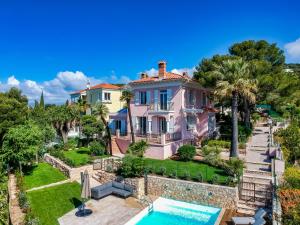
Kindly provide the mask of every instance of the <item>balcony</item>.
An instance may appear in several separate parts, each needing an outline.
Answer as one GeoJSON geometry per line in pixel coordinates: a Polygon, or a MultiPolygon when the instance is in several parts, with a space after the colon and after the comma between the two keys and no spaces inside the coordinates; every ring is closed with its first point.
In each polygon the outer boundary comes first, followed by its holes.
{"type": "Polygon", "coordinates": [[[184,112],[187,113],[197,113],[195,114],[199,113],[203,113],[204,111],[202,107],[194,105],[188,104],[187,103],[183,109],[184,112]]]}
{"type": "Polygon", "coordinates": [[[176,141],[181,140],[182,136],[181,137],[181,132],[168,133],[164,133],[158,134],[159,133],[144,134],[137,132],[135,135],[137,140],[145,140],[151,144],[163,144],[161,145],[168,143],[176,141]]]}
{"type": "Polygon", "coordinates": [[[174,110],[174,103],[172,102],[170,102],[168,103],[163,104],[159,103],[154,103],[149,105],[148,107],[148,111],[153,113],[166,112],[173,112],[174,110]]]}

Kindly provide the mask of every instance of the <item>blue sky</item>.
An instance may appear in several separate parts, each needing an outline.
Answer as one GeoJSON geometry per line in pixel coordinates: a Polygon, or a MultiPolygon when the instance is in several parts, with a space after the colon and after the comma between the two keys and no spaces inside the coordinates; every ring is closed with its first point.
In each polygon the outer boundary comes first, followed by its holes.
{"type": "Polygon", "coordinates": [[[228,48],[232,43],[250,39],[265,39],[271,42],[275,42],[286,51],[287,62],[300,62],[300,3],[296,1],[258,1],[254,0],[248,1],[192,1],[188,0],[180,1],[172,0],[132,1],[102,1],[84,0],[18,1],[0,1],[0,87],[3,91],[12,86],[19,86],[32,101],[44,89],[47,102],[63,102],[67,97],[69,91],[85,87],[86,80],[90,79],[92,83],[103,82],[124,82],[137,77],[139,72],[156,69],[158,60],[163,59],[168,62],[168,69],[187,70],[191,71],[194,66],[198,64],[200,60],[218,53],[226,53],[228,48]]]}

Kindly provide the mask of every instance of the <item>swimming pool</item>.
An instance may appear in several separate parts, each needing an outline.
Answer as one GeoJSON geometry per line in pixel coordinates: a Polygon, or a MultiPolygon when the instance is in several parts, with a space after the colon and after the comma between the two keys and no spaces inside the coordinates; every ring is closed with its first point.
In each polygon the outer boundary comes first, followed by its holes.
{"type": "Polygon", "coordinates": [[[214,225],[220,213],[221,209],[213,207],[183,202],[164,198],[160,197],[153,204],[153,210],[150,214],[147,208],[134,217],[128,222],[125,225],[179,225],[214,225]]]}

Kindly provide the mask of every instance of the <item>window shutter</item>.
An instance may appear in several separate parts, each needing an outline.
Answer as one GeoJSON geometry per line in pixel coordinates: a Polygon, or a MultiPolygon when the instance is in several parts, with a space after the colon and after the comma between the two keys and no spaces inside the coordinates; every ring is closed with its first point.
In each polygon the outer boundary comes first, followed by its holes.
{"type": "Polygon", "coordinates": [[[146,103],[148,106],[151,102],[151,96],[150,91],[147,91],[146,94],[146,103]]]}
{"type": "Polygon", "coordinates": [[[140,100],[139,99],[140,95],[139,91],[136,91],[135,94],[135,105],[139,105],[140,100]]]}
{"type": "Polygon", "coordinates": [[[154,90],[154,109],[157,110],[158,110],[158,90],[154,90]]]}
{"type": "Polygon", "coordinates": [[[174,117],[171,117],[170,119],[169,128],[169,132],[174,133],[174,117]]]}
{"type": "Polygon", "coordinates": [[[109,127],[111,131],[114,131],[115,126],[115,122],[114,119],[110,119],[109,123],[109,127]]]}
{"type": "Polygon", "coordinates": [[[167,89],[167,99],[169,100],[167,100],[169,104],[171,103],[173,95],[172,97],[172,89],[167,89]]]}
{"type": "MultiPolygon", "coordinates": [[[[135,133],[136,129],[136,117],[132,116],[132,123],[134,131],[135,133]]],[[[130,132],[132,132],[131,130],[130,132]]]]}
{"type": "Polygon", "coordinates": [[[126,131],[126,121],[125,120],[121,120],[121,130],[120,128],[121,132],[121,133],[125,133],[126,131]]]}
{"type": "Polygon", "coordinates": [[[137,132],[139,129],[139,117],[135,117],[135,120],[136,124],[135,122],[136,127],[135,128],[137,132]]]}

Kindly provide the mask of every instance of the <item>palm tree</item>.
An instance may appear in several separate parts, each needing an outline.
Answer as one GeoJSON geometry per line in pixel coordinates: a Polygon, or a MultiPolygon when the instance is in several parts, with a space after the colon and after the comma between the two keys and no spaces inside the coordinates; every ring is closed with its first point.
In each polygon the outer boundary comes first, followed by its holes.
{"type": "Polygon", "coordinates": [[[128,112],[130,127],[132,143],[135,143],[135,139],[133,126],[132,119],[131,111],[130,102],[134,95],[133,94],[130,90],[124,90],[122,93],[121,98],[120,96],[120,101],[124,101],[126,102],[126,106],[128,110],[128,112]]]}
{"type": "Polygon", "coordinates": [[[111,134],[108,122],[107,123],[106,119],[109,113],[109,108],[108,110],[107,106],[102,103],[97,103],[94,109],[96,115],[100,116],[101,119],[105,127],[108,139],[108,145],[110,154],[112,155],[112,147],[111,138],[111,134]]]}
{"type": "Polygon", "coordinates": [[[227,98],[231,98],[232,127],[231,148],[230,153],[230,157],[238,157],[238,118],[237,114],[238,110],[238,99],[239,97],[247,99],[250,103],[254,103],[256,98],[255,93],[257,89],[256,84],[256,80],[249,79],[250,71],[249,66],[246,62],[241,59],[236,59],[232,60],[228,60],[224,61],[219,65],[215,65],[215,69],[213,72],[220,78],[217,83],[216,88],[214,93],[217,98],[222,99],[227,98]]]}

